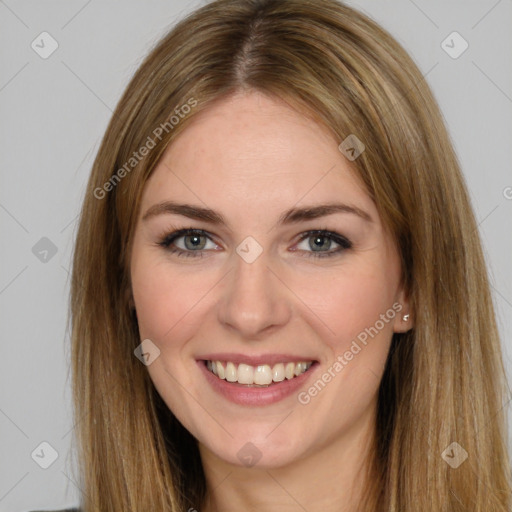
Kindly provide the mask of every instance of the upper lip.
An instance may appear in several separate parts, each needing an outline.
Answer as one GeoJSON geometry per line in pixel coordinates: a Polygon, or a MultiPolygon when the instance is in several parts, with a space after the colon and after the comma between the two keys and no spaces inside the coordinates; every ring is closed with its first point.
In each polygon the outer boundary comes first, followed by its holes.
{"type": "Polygon", "coordinates": [[[212,353],[201,356],[196,359],[200,360],[211,361],[232,362],[236,364],[246,364],[252,366],[257,366],[267,364],[271,366],[278,363],[282,363],[295,362],[293,363],[315,361],[317,359],[307,356],[300,356],[289,354],[271,354],[251,355],[236,353],[212,353]]]}

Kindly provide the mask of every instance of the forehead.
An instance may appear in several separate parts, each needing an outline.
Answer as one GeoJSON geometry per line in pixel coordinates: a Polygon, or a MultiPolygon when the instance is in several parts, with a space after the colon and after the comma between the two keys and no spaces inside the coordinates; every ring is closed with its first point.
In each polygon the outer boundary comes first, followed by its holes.
{"type": "Polygon", "coordinates": [[[361,207],[372,210],[374,205],[350,165],[338,148],[339,142],[327,129],[301,114],[280,100],[274,99],[257,92],[251,92],[236,95],[216,102],[197,115],[166,150],[146,186],[143,202],[179,199],[196,203],[200,202],[224,210],[230,207],[236,215],[236,205],[243,206],[246,212],[253,210],[256,215],[269,214],[276,205],[279,211],[299,203],[341,201],[358,202],[361,207]]]}

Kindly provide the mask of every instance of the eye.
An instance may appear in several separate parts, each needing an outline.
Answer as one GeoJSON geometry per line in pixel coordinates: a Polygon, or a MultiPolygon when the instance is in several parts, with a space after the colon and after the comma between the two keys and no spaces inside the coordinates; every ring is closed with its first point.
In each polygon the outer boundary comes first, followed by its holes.
{"type": "Polygon", "coordinates": [[[168,251],[179,256],[190,257],[202,257],[205,250],[214,250],[218,248],[218,245],[213,242],[208,233],[203,230],[190,228],[186,228],[167,234],[159,244],[168,251]]]}
{"type": "MultiPolygon", "coordinates": [[[[185,228],[167,234],[159,243],[167,251],[180,257],[203,257],[205,251],[218,250],[219,246],[213,241],[210,234],[203,230],[191,228],[185,228]]],[[[319,258],[326,257],[332,257],[339,254],[348,249],[352,248],[352,243],[345,237],[335,232],[324,230],[313,230],[302,234],[300,240],[291,251],[299,251],[305,254],[302,256],[319,258]]]]}
{"type": "Polygon", "coordinates": [[[305,257],[332,257],[348,249],[352,248],[352,243],[345,237],[337,233],[325,230],[315,230],[313,231],[309,231],[303,234],[299,242],[293,250],[305,251],[305,257]]]}

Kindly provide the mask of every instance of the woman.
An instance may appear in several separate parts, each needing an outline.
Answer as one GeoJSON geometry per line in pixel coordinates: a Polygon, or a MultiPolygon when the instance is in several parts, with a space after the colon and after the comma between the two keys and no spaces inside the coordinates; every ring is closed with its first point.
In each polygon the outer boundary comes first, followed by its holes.
{"type": "Polygon", "coordinates": [[[118,105],[95,160],[84,203],[76,243],[72,287],[73,380],[83,510],[182,511],[280,510],[375,511],[509,511],[511,499],[504,412],[506,386],[485,264],[465,185],[439,110],[418,68],[391,36],[362,14],[332,0],[218,0],[194,12],[171,31],[142,63],[118,105]]]}

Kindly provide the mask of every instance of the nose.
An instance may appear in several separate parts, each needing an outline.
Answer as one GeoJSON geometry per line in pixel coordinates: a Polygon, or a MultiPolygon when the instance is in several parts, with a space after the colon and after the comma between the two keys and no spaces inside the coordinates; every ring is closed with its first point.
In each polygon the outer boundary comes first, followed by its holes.
{"type": "Polygon", "coordinates": [[[271,270],[265,251],[251,264],[245,261],[235,253],[232,271],[227,274],[228,281],[225,286],[218,310],[218,319],[225,328],[235,332],[241,337],[254,340],[259,339],[284,326],[289,322],[292,312],[292,305],[290,299],[290,293],[276,271],[271,270]]]}

